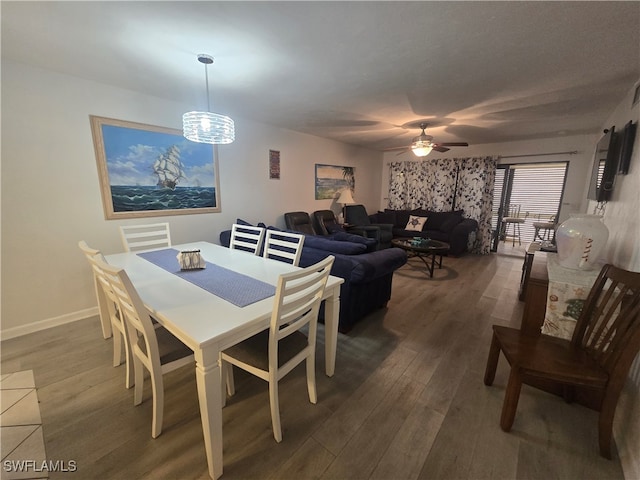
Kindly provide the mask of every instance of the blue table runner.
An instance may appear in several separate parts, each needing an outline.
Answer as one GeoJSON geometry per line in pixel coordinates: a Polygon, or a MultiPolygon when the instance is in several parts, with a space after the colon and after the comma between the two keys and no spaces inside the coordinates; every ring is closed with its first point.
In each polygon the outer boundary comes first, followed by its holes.
{"type": "Polygon", "coordinates": [[[193,270],[181,270],[177,259],[178,249],[164,249],[155,251],[139,253],[138,256],[169,272],[174,274],[239,307],[243,307],[275,295],[275,286],[269,284],[223,267],[207,262],[205,269],[193,270]]]}

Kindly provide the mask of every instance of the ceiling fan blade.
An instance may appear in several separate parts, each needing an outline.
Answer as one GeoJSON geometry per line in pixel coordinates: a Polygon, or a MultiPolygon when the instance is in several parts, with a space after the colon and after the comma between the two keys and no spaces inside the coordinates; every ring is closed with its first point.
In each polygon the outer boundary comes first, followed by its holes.
{"type": "Polygon", "coordinates": [[[437,151],[442,153],[450,150],[451,149],[441,146],[443,144],[439,144],[432,147],[432,150],[437,151]]]}
{"type": "Polygon", "coordinates": [[[383,151],[387,151],[404,150],[409,148],[411,147],[403,146],[401,147],[392,147],[383,149],[383,151]]]}
{"type": "Polygon", "coordinates": [[[395,155],[398,156],[407,152],[411,150],[411,148],[409,147],[404,147],[400,152],[395,155]]]}
{"type": "Polygon", "coordinates": [[[437,145],[440,146],[463,146],[465,147],[470,145],[466,142],[456,142],[442,143],[438,142],[437,145]]]}

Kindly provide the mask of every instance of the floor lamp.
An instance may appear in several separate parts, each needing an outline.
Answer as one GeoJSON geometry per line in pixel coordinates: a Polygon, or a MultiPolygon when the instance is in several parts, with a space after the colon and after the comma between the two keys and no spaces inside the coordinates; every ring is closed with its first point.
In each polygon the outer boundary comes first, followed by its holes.
{"type": "Polygon", "coordinates": [[[346,205],[355,203],[352,193],[350,188],[345,188],[347,189],[342,190],[336,202],[342,205],[342,213],[341,211],[342,220],[343,221],[339,223],[344,223],[346,218],[344,210],[346,205]]]}

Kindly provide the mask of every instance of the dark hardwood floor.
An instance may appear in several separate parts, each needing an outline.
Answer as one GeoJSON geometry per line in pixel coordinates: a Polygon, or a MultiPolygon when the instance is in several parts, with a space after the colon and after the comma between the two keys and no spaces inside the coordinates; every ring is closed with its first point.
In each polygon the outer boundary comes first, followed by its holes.
{"type": "MultiPolygon", "coordinates": [[[[517,298],[523,256],[494,255],[446,258],[430,280],[420,259],[413,259],[395,274],[392,299],[387,308],[374,313],[358,324],[349,335],[339,335],[336,374],[331,378],[324,376],[324,330],[320,326],[317,370],[318,404],[308,403],[303,365],[298,367],[281,383],[280,396],[284,441],[276,443],[272,435],[266,383],[236,370],[236,395],[228,400],[224,413],[224,479],[623,479],[619,460],[607,461],[598,455],[597,413],[525,385],[511,434],[500,431],[499,420],[507,373],[507,362],[501,358],[493,387],[483,385],[483,376],[493,323],[518,326],[524,308],[517,298]]],[[[34,369],[48,459],[77,462],[78,473],[51,473],[50,478],[114,479],[208,479],[193,369],[188,366],[165,377],[165,413],[163,435],[151,439],[151,401],[148,381],[142,406],[133,407],[133,391],[124,389],[124,367],[111,368],[112,343],[102,338],[97,317],[2,342],[2,373],[34,369]]]]}

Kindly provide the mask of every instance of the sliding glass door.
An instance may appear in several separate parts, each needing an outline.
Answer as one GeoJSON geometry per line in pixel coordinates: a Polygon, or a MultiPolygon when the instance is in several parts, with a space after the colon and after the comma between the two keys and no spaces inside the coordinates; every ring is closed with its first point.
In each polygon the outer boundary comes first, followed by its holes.
{"type": "Polygon", "coordinates": [[[533,222],[557,219],[561,206],[568,166],[568,162],[558,162],[556,163],[512,164],[513,165],[502,164],[498,165],[494,186],[492,225],[493,237],[492,251],[497,251],[501,230],[502,219],[508,211],[508,206],[514,204],[520,207],[520,218],[525,219],[521,227],[521,239],[523,243],[533,241],[534,233],[533,222]]]}

